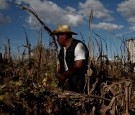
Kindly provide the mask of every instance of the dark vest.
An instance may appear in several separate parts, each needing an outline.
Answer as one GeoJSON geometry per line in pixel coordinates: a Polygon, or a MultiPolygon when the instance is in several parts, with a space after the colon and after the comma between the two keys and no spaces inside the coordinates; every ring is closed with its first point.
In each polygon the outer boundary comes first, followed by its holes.
{"type": "MultiPolygon", "coordinates": [[[[75,48],[78,43],[83,43],[85,47],[87,52],[86,55],[86,60],[84,60],[84,64],[82,68],[81,67],[81,71],[78,71],[77,70],[77,74],[79,72],[79,74],[85,74],[87,70],[88,61],[89,53],[87,48],[85,44],[79,40],[73,39],[71,45],[70,46],[66,51],[66,62],[69,69],[74,63],[74,54],[75,48]]],[[[61,70],[60,69],[60,73],[63,73],[65,71],[64,62],[64,48],[61,48],[60,51],[58,58],[59,58],[61,70]]]]}
{"type": "MultiPolygon", "coordinates": [[[[86,60],[84,60],[84,64],[82,68],[79,69],[81,70],[78,70],[72,75],[68,77],[69,82],[68,83],[68,90],[74,91],[79,93],[83,93],[85,82],[85,75],[87,71],[87,67],[88,63],[89,53],[87,48],[85,44],[83,43],[84,45],[86,49],[86,60]]],[[[68,68],[70,68],[74,63],[74,54],[75,48],[78,43],[82,43],[80,40],[73,39],[73,40],[70,46],[66,51],[66,60],[68,68]]],[[[60,69],[61,67],[60,73],[63,73],[65,71],[64,62],[64,48],[62,48],[61,47],[60,52],[58,56],[60,63],[60,69]]]]}

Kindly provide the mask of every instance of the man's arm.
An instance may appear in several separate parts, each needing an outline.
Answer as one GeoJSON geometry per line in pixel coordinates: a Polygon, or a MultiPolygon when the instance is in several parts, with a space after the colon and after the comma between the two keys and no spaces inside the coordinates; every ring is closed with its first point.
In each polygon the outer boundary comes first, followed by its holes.
{"type": "Polygon", "coordinates": [[[60,66],[59,62],[56,66],[56,73],[59,74],[60,72],[60,66]]]}
{"type": "Polygon", "coordinates": [[[85,60],[76,60],[72,67],[70,68],[66,71],[60,75],[60,80],[64,80],[70,76],[76,71],[81,68],[82,68],[84,61],[85,60]]]}

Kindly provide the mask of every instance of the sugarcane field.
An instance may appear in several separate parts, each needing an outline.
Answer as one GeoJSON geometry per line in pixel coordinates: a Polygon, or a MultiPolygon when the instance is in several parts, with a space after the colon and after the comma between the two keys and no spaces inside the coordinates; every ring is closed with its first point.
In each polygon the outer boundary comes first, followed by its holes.
{"type": "Polygon", "coordinates": [[[56,60],[55,51],[51,49],[46,49],[42,44],[41,38],[39,39],[36,47],[32,48],[28,45],[30,44],[28,39],[26,36],[26,44],[23,45],[27,48],[20,55],[18,51],[18,57],[15,59],[10,51],[10,40],[7,41],[7,45],[4,46],[5,48],[4,54],[0,53],[0,114],[5,115],[38,115],[43,114],[62,115],[66,113],[70,114],[79,115],[85,115],[89,114],[91,115],[95,114],[108,115],[114,115],[116,114],[121,115],[125,114],[126,115],[130,114],[133,115],[135,112],[135,79],[134,64],[124,61],[127,63],[123,63],[123,59],[119,57],[115,57],[114,60],[110,60],[106,57],[108,56],[100,55],[97,59],[93,57],[92,62],[95,69],[92,71],[89,67],[86,77],[86,82],[87,86],[88,94],[81,94],[73,92],[61,90],[57,85],[58,81],[55,76],[56,60]],[[49,102],[53,102],[53,108],[51,103],[49,102]]]}
{"type": "Polygon", "coordinates": [[[88,23],[89,27],[88,43],[83,39],[83,35],[80,33],[82,37],[80,38],[82,42],[86,43],[89,51],[89,55],[87,72],[85,75],[85,89],[83,93],[78,93],[73,91],[62,89],[59,85],[59,80],[56,74],[56,66],[57,62],[58,50],[57,42],[54,35],[52,35],[52,31],[48,25],[40,18],[34,9],[24,6],[26,5],[16,4],[17,6],[23,13],[26,12],[34,17],[39,23],[42,27],[37,33],[37,41],[35,46],[33,46],[29,39],[30,39],[30,34],[25,27],[22,31],[26,37],[23,38],[25,42],[20,46],[16,47],[17,53],[14,54],[12,47],[12,41],[9,37],[0,47],[0,115],[135,115],[135,50],[135,38],[124,39],[123,36],[118,38],[121,43],[121,46],[115,47],[115,43],[111,46],[106,43],[106,38],[102,37],[98,32],[92,31],[91,25],[92,21],[92,15],[94,15],[94,10],[90,10],[90,18],[88,23]],[[46,47],[43,42],[43,39],[47,39],[42,36],[43,32],[49,35],[49,47],[46,47]],[[112,48],[114,46],[115,53],[113,53],[112,48]],[[111,58],[108,56],[111,50],[111,58]]]}

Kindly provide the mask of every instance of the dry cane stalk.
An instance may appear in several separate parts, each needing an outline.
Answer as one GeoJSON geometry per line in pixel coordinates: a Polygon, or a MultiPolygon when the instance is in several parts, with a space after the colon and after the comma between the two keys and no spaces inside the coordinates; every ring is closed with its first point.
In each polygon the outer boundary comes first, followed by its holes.
{"type": "Polygon", "coordinates": [[[40,42],[38,45],[38,54],[39,52],[38,57],[38,77],[37,75],[38,79],[40,78],[40,74],[41,70],[39,69],[41,69],[41,65],[42,53],[42,46],[40,42]]]}
{"type": "Polygon", "coordinates": [[[2,57],[2,53],[0,53],[0,59],[1,63],[3,59],[2,57]]]}
{"type": "Polygon", "coordinates": [[[11,51],[10,44],[10,40],[8,38],[8,58],[11,63],[11,51]]]}
{"type": "MultiPolygon", "coordinates": [[[[91,26],[93,18],[93,11],[92,9],[90,13],[89,24],[89,33],[88,44],[88,48],[90,54],[91,52],[91,44],[92,46],[91,41],[91,26]]],[[[86,78],[87,82],[86,80],[87,84],[87,86],[88,96],[90,93],[90,78],[91,74],[90,76],[91,72],[90,74],[91,70],[90,68],[91,66],[91,60],[89,56],[89,59],[88,66],[86,78]]]]}
{"type": "Polygon", "coordinates": [[[129,115],[129,88],[130,82],[126,82],[125,97],[126,105],[126,115],[129,115]]]}
{"type": "Polygon", "coordinates": [[[101,115],[105,115],[108,110],[111,109],[112,106],[115,101],[115,97],[113,97],[109,105],[101,110],[100,113],[101,111],[101,115]]]}
{"type": "Polygon", "coordinates": [[[110,111],[111,113],[111,115],[115,115],[116,102],[115,100],[112,106],[112,110],[110,111]]]}

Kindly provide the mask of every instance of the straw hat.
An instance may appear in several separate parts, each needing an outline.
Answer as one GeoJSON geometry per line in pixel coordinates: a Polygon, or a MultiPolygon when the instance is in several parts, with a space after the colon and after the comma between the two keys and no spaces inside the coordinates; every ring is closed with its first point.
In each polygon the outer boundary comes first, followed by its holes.
{"type": "Polygon", "coordinates": [[[55,35],[63,33],[69,33],[75,35],[77,35],[77,33],[71,31],[69,26],[67,25],[61,25],[56,28],[58,29],[56,29],[51,33],[54,35],[55,35]]]}

